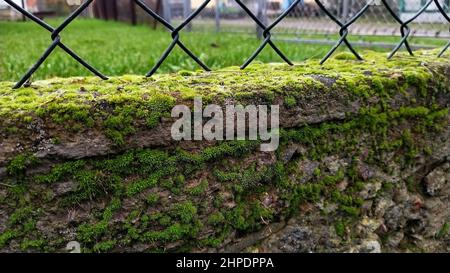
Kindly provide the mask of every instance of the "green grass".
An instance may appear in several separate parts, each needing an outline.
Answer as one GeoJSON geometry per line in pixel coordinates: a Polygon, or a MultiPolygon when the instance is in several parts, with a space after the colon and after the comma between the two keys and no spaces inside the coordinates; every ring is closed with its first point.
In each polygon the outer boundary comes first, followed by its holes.
{"type": "MultiPolygon", "coordinates": [[[[171,41],[170,34],[161,28],[156,31],[145,25],[133,26],[121,23],[87,19],[77,19],[61,34],[63,42],[105,75],[146,74],[154,64],[171,41]]],[[[0,22],[0,81],[11,80],[17,80],[39,57],[50,43],[50,33],[30,22],[0,22]]],[[[209,33],[191,32],[181,34],[182,41],[209,66],[214,69],[234,65],[241,65],[252,52],[261,42],[252,36],[221,33],[209,33]]],[[[79,76],[91,75],[86,70],[58,48],[35,74],[33,79],[40,79],[56,77],[79,76]]],[[[327,52],[330,46],[302,46],[294,43],[278,42],[279,46],[293,61],[300,61],[308,58],[321,56],[327,52]]],[[[173,53],[162,66],[159,72],[170,72],[182,69],[191,70],[201,68],[177,47],[173,53]]],[[[281,61],[278,56],[268,48],[261,55],[258,60],[265,62],[281,61]]],[[[49,21],[54,27],[60,20],[53,19],[49,21]]]]}
{"type": "MultiPolygon", "coordinates": [[[[154,30],[147,25],[133,26],[122,23],[89,19],[77,19],[61,34],[63,42],[88,62],[104,74],[111,76],[130,74],[146,74],[158,59],[171,41],[170,34],[161,28],[154,30]]],[[[0,81],[17,81],[39,57],[50,44],[50,33],[31,22],[0,22],[0,81]]],[[[209,66],[214,69],[230,66],[241,65],[259,45],[260,41],[250,34],[217,33],[211,32],[182,32],[181,37],[183,42],[209,66]]],[[[34,75],[33,79],[45,79],[55,77],[83,76],[92,74],[57,47],[55,51],[34,75]]],[[[304,44],[277,41],[276,43],[285,54],[292,60],[297,62],[313,58],[321,58],[330,49],[330,45],[304,44]]],[[[158,73],[171,72],[181,70],[196,70],[201,68],[177,47],[161,67],[158,73]]],[[[279,62],[282,60],[268,46],[256,60],[264,62],[279,62]]],[[[62,19],[52,19],[48,22],[55,27],[60,23],[62,19]]]]}

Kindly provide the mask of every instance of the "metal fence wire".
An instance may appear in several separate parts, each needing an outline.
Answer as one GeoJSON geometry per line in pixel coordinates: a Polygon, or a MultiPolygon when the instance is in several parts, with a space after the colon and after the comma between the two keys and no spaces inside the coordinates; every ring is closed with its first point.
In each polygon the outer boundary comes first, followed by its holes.
{"type": "MultiPolygon", "coordinates": [[[[322,64],[326,62],[341,45],[345,45],[357,59],[363,60],[351,43],[347,38],[350,32],[349,28],[366,14],[371,7],[384,8],[386,13],[397,22],[401,38],[388,57],[390,59],[404,46],[409,54],[413,56],[413,51],[408,39],[411,35],[411,24],[433,4],[448,23],[450,23],[450,18],[447,13],[448,6],[444,7],[441,0],[429,0],[423,1],[419,9],[406,19],[399,16],[392,5],[392,1],[386,0],[367,0],[357,1],[358,4],[364,4],[347,7],[354,12],[339,16],[332,7],[324,0],[314,0],[315,5],[338,27],[337,32],[340,37],[336,43],[320,62],[322,64]]],[[[59,26],[55,28],[46,23],[11,0],[3,0],[9,5],[28,18],[51,33],[51,44],[37,61],[13,87],[20,88],[28,81],[34,73],[58,46],[74,59],[95,75],[104,80],[109,79],[89,64],[63,43],[60,35],[68,25],[92,4],[94,0],[86,0],[67,17],[59,26]]],[[[211,0],[203,0],[187,17],[183,18],[180,24],[176,27],[153,10],[143,0],[133,0],[143,11],[170,31],[172,41],[157,62],[145,76],[150,77],[157,71],[176,46],[180,48],[201,67],[206,71],[210,71],[209,67],[205,64],[189,49],[183,43],[180,39],[180,31],[188,27],[193,20],[204,10],[211,0]]],[[[245,69],[261,52],[268,44],[288,65],[294,65],[288,58],[276,45],[272,39],[271,31],[280,24],[283,20],[287,20],[290,14],[309,7],[306,0],[292,0],[288,6],[276,16],[272,23],[268,24],[262,19],[260,9],[256,15],[243,0],[234,0],[238,7],[253,20],[261,31],[262,43],[240,68],[245,69]]],[[[440,58],[450,46],[450,40],[438,55],[440,58]]],[[[301,24],[297,28],[303,28],[301,24]]]]}

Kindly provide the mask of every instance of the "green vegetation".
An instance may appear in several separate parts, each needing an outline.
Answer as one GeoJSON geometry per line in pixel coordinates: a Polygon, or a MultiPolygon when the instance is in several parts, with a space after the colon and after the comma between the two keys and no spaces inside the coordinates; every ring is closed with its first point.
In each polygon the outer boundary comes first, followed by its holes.
{"type": "MultiPolygon", "coordinates": [[[[78,18],[62,33],[63,41],[77,53],[100,71],[107,75],[114,76],[129,74],[145,75],[153,65],[171,41],[170,35],[160,27],[156,31],[147,25],[132,26],[122,23],[78,18]]],[[[33,64],[49,45],[49,33],[31,22],[4,22],[0,23],[0,50],[3,54],[0,58],[0,81],[15,81],[33,64]],[[22,37],[33,37],[31,48],[29,41],[22,37]]],[[[213,69],[241,65],[261,43],[252,34],[216,33],[212,31],[183,33],[182,40],[188,47],[193,49],[204,62],[213,69]],[[239,43],[235,42],[238,35],[239,43]]],[[[64,53],[58,48],[36,73],[33,79],[47,79],[55,77],[82,76],[91,75],[87,70],[64,53]]],[[[291,60],[299,62],[304,60],[321,58],[330,49],[330,45],[292,43],[277,41],[277,45],[291,60]]],[[[172,72],[180,70],[180,76],[190,76],[193,70],[199,69],[198,65],[177,48],[161,68],[160,72],[172,72]]],[[[264,62],[280,61],[279,57],[270,49],[265,49],[257,59],[264,62]]],[[[368,42],[385,42],[398,43],[399,37],[363,37],[368,42]]],[[[445,45],[445,40],[433,39],[414,39],[413,43],[441,46],[445,45]]],[[[343,60],[354,60],[353,55],[345,54],[337,58],[343,60]]],[[[51,25],[56,26],[61,23],[62,19],[48,19],[51,25]]],[[[306,39],[324,39],[313,35],[301,35],[306,39]]],[[[338,35],[329,35],[329,39],[338,40],[338,35]]],[[[350,40],[361,40],[362,37],[349,37],[350,40]]],[[[387,49],[374,47],[372,48],[381,52],[387,49]]],[[[279,36],[286,39],[285,34],[279,36]]]]}
{"type": "MultiPolygon", "coordinates": [[[[121,207],[121,203],[119,199],[114,199],[109,206],[105,209],[99,222],[91,225],[89,224],[83,224],[78,227],[78,238],[81,242],[90,243],[96,242],[101,236],[107,232],[109,223],[113,215],[113,213],[121,207]]],[[[96,244],[93,249],[102,250],[106,245],[100,245],[96,244]]]]}
{"type": "Polygon", "coordinates": [[[20,248],[24,251],[27,250],[35,250],[42,251],[49,250],[48,246],[48,242],[40,235],[36,227],[37,217],[42,214],[42,208],[36,209],[29,206],[22,206],[24,207],[17,208],[14,212],[10,214],[7,224],[8,229],[1,233],[0,234],[0,247],[4,247],[6,245],[12,240],[17,238],[21,238],[20,248]]]}
{"type": "Polygon", "coordinates": [[[334,226],[335,227],[335,231],[338,236],[342,238],[345,236],[345,229],[346,229],[345,225],[343,221],[337,221],[334,226]]]}
{"type": "MultiPolygon", "coordinates": [[[[149,25],[132,26],[122,23],[89,19],[76,19],[62,34],[64,43],[105,75],[115,76],[127,74],[143,75],[149,71],[172,40],[170,36],[162,27],[155,31],[149,25]]],[[[31,22],[0,22],[0,50],[2,54],[0,58],[0,81],[15,81],[33,64],[49,45],[49,33],[31,22]],[[30,41],[22,37],[33,37],[31,48],[30,41]]],[[[239,35],[239,43],[236,43],[236,34],[228,33],[208,33],[193,32],[182,34],[182,41],[190,48],[209,66],[215,69],[242,64],[261,43],[253,35],[239,35]]],[[[46,79],[54,77],[87,76],[91,74],[58,48],[35,74],[34,79],[46,79]]],[[[278,42],[279,47],[294,61],[301,61],[311,57],[323,55],[329,50],[329,46],[311,45],[299,45],[295,43],[278,42]]],[[[196,63],[187,56],[177,47],[161,68],[160,72],[172,72],[182,69],[180,76],[188,76],[192,74],[191,70],[200,69],[196,63]]],[[[263,54],[257,59],[266,62],[280,61],[278,57],[272,50],[264,50],[263,54]]],[[[48,22],[55,26],[61,23],[61,19],[53,19],[48,22]]]]}
{"type": "Polygon", "coordinates": [[[38,163],[38,159],[33,155],[24,153],[26,154],[21,154],[12,159],[7,168],[7,170],[10,175],[23,175],[27,168],[38,163]]]}
{"type": "MultiPolygon", "coordinates": [[[[220,103],[230,95],[232,89],[236,101],[244,104],[257,98],[266,103],[273,103],[278,97],[283,96],[284,104],[288,109],[296,106],[298,101],[302,101],[313,92],[320,94],[325,90],[332,92],[343,92],[348,100],[367,100],[377,96],[384,102],[400,91],[407,97],[408,86],[415,86],[423,98],[434,72],[438,72],[445,63],[443,59],[437,59],[428,52],[418,52],[417,57],[410,57],[400,53],[394,61],[387,61],[384,55],[371,52],[366,52],[367,62],[340,60],[340,53],[332,60],[321,67],[315,59],[292,67],[282,64],[262,65],[256,63],[243,72],[233,67],[210,73],[193,72],[187,77],[180,74],[159,75],[149,79],[139,76],[124,76],[103,81],[93,77],[85,78],[56,79],[36,82],[31,86],[12,91],[10,82],[0,82],[0,123],[8,135],[27,135],[30,125],[39,118],[55,124],[69,134],[93,129],[100,130],[115,146],[124,147],[128,138],[143,128],[150,129],[157,127],[163,119],[168,117],[174,105],[195,96],[202,96],[204,101],[220,103]],[[326,86],[322,81],[310,75],[320,75],[335,83],[331,86],[326,86]],[[433,63],[433,67],[427,67],[427,61],[433,63]],[[377,62],[376,68],[371,64],[377,62]]],[[[435,88],[445,88],[446,79],[434,79],[435,88]]],[[[57,140],[56,145],[64,140],[65,135],[55,135],[51,138],[57,140]]],[[[387,106],[380,104],[380,109],[387,106]]]]}
{"type": "MultiPolygon", "coordinates": [[[[256,149],[253,142],[238,141],[222,143],[193,154],[178,149],[168,152],[147,149],[132,151],[111,158],[76,161],[57,165],[46,175],[37,175],[24,181],[29,188],[34,182],[52,184],[71,179],[78,181],[78,189],[58,201],[71,206],[86,200],[98,200],[109,196],[113,198],[102,212],[94,214],[95,220],[79,225],[77,229],[77,239],[82,242],[85,251],[103,252],[112,251],[116,245],[129,245],[135,242],[149,243],[153,252],[167,243],[183,240],[185,247],[218,247],[234,229],[242,233],[255,232],[278,217],[279,213],[261,202],[260,195],[276,188],[280,195],[280,202],[290,205],[281,212],[286,218],[296,214],[301,204],[325,201],[337,204],[341,219],[335,223],[336,234],[343,239],[352,226],[352,222],[359,216],[363,201],[358,195],[368,181],[363,182],[356,168],[356,159],[346,168],[331,174],[319,167],[314,170],[310,180],[302,184],[296,182],[304,176],[293,168],[303,158],[298,158],[286,165],[280,162],[257,169],[253,163],[246,166],[224,163],[224,159],[244,158],[256,149]],[[198,198],[211,186],[210,179],[233,191],[234,207],[226,207],[220,197],[205,204],[198,198]],[[127,220],[119,224],[111,224],[115,214],[123,209],[121,200],[131,197],[143,201],[127,214],[127,220]],[[201,180],[196,186],[184,189],[189,195],[180,195],[186,181],[196,176],[196,171],[209,170],[208,180],[201,180]],[[207,239],[193,241],[207,225],[214,227],[214,234],[207,239]],[[350,183],[344,191],[338,190],[337,185],[345,179],[350,183]],[[174,194],[174,202],[159,194],[168,190],[174,194]],[[204,219],[199,218],[205,211],[215,210],[204,219]],[[152,191],[141,197],[135,195],[148,189],[152,191]],[[117,232],[125,235],[113,237],[117,232]]],[[[423,124],[429,133],[441,129],[444,115],[435,113],[443,110],[420,107],[414,108],[404,108],[395,111],[381,112],[363,108],[358,117],[342,123],[324,123],[313,127],[307,126],[284,131],[282,135],[282,142],[291,141],[312,143],[309,149],[310,158],[318,158],[335,153],[345,145],[352,155],[356,150],[352,139],[370,131],[376,139],[367,144],[374,152],[368,162],[384,166],[376,157],[387,151],[402,151],[404,164],[408,164],[407,158],[409,149],[414,149],[410,139],[420,132],[413,130],[408,131],[409,136],[398,135],[398,139],[391,139],[392,145],[385,145],[388,132],[393,124],[403,127],[412,119],[416,126],[423,124]],[[308,134],[315,138],[299,138],[308,134]]],[[[3,246],[16,238],[24,238],[20,244],[23,249],[48,249],[47,244],[35,230],[35,220],[27,221],[37,213],[30,207],[25,205],[9,216],[10,229],[0,235],[0,242],[3,246]],[[35,236],[29,237],[29,232],[35,236]]],[[[444,236],[448,229],[445,225],[437,236],[444,236]]]]}
{"type": "Polygon", "coordinates": [[[159,196],[157,193],[153,193],[148,195],[146,201],[149,206],[153,206],[154,205],[158,202],[160,197],[159,196]]]}
{"type": "Polygon", "coordinates": [[[208,181],[206,180],[202,180],[197,186],[187,189],[187,192],[192,195],[197,196],[199,196],[205,193],[208,188],[208,181]]]}
{"type": "Polygon", "coordinates": [[[448,234],[450,227],[448,223],[444,223],[442,227],[436,235],[437,238],[440,239],[441,239],[448,235],[448,234]]]}
{"type": "MultiPolygon", "coordinates": [[[[448,124],[448,110],[437,98],[449,91],[448,79],[439,78],[448,64],[422,52],[422,56],[408,57],[401,55],[391,62],[379,54],[368,52],[367,56],[380,64],[375,68],[371,63],[345,60],[338,54],[335,60],[321,67],[311,61],[292,67],[277,64],[267,65],[253,65],[244,73],[232,68],[212,73],[182,73],[158,76],[154,79],[126,76],[103,82],[93,78],[54,80],[35,83],[29,87],[12,92],[7,83],[0,83],[0,116],[5,118],[0,126],[17,128],[4,131],[19,138],[28,136],[28,124],[37,118],[65,133],[64,126],[78,124],[80,130],[102,133],[112,132],[119,140],[113,142],[120,147],[134,133],[158,127],[174,103],[197,94],[209,101],[218,102],[231,98],[238,102],[284,102],[289,110],[299,103],[339,98],[338,102],[358,103],[359,109],[338,120],[330,120],[314,124],[296,124],[292,127],[281,129],[281,149],[275,154],[258,153],[259,141],[225,141],[185,150],[181,147],[134,149],[119,149],[114,154],[57,163],[51,169],[24,176],[26,169],[41,164],[26,150],[10,158],[5,181],[11,184],[1,201],[9,207],[7,228],[0,236],[0,247],[19,245],[22,249],[50,251],[63,248],[65,242],[46,237],[36,228],[37,220],[51,208],[67,211],[88,203],[92,205],[87,218],[75,224],[76,238],[87,252],[103,252],[130,249],[137,244],[144,245],[146,251],[179,251],[220,246],[232,236],[243,236],[282,219],[288,219],[306,207],[321,207],[321,213],[328,214],[327,205],[335,206],[332,225],[341,239],[350,238],[354,224],[363,213],[362,192],[368,184],[381,182],[361,174],[361,164],[373,165],[388,174],[392,171],[389,162],[404,169],[413,166],[416,156],[434,154],[435,147],[429,145],[448,124]],[[331,171],[323,159],[331,157],[345,158],[348,162],[331,171]],[[290,144],[302,146],[306,151],[297,151],[287,162],[282,153],[290,144]],[[74,189],[58,196],[52,197],[63,182],[73,183],[74,189]],[[306,161],[318,163],[308,170],[299,166],[306,161]],[[311,74],[323,76],[325,81],[314,78],[311,74]],[[388,154],[394,156],[388,161],[383,158],[388,154]]],[[[71,135],[59,134],[48,138],[64,143],[71,135]]],[[[381,180],[383,184],[376,196],[392,190],[392,186],[381,180]]],[[[449,227],[445,225],[436,236],[445,236],[449,227]]]]}

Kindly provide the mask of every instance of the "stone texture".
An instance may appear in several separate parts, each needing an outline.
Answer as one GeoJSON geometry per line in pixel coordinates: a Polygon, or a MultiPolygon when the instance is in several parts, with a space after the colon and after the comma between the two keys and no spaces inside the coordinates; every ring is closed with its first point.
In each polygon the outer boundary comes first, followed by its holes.
{"type": "MultiPolygon", "coordinates": [[[[213,73],[195,73],[191,76],[164,75],[151,79],[129,76],[102,82],[88,78],[62,79],[34,83],[25,91],[55,100],[57,104],[49,108],[49,100],[42,101],[29,112],[8,108],[0,101],[0,124],[0,252],[66,252],[78,249],[99,252],[189,251],[198,252],[340,252],[363,253],[396,252],[448,252],[450,248],[448,229],[450,221],[450,114],[444,111],[450,106],[449,61],[417,58],[401,56],[390,62],[382,62],[386,56],[376,55],[380,63],[335,60],[325,66],[301,65],[290,67],[278,65],[259,65],[245,72],[232,69],[213,73]],[[173,102],[190,104],[193,93],[224,107],[230,103],[281,105],[280,125],[283,132],[278,152],[262,153],[251,145],[211,141],[174,142],[169,134],[173,121],[166,109],[154,108],[154,99],[164,94],[173,102]],[[79,94],[85,100],[66,105],[71,88],[84,91],[79,94]],[[89,112],[75,112],[86,124],[72,119],[72,110],[82,104],[89,112]],[[53,119],[59,115],[69,119],[61,124],[53,119]],[[70,166],[75,162],[82,162],[81,167],[70,166]]],[[[5,83],[0,83],[1,98],[15,96],[5,83]]]]}

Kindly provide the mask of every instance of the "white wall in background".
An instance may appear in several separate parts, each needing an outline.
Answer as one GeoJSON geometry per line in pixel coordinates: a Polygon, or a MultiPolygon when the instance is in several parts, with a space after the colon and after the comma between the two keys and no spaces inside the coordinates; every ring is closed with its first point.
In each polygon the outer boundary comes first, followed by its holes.
{"type": "MultiPolygon", "coordinates": [[[[9,7],[9,6],[5,1],[1,0],[0,1],[0,9],[5,9],[9,7]]],[[[20,0],[13,0],[13,2],[14,2],[20,6],[22,6],[22,1],[20,0]]]]}

